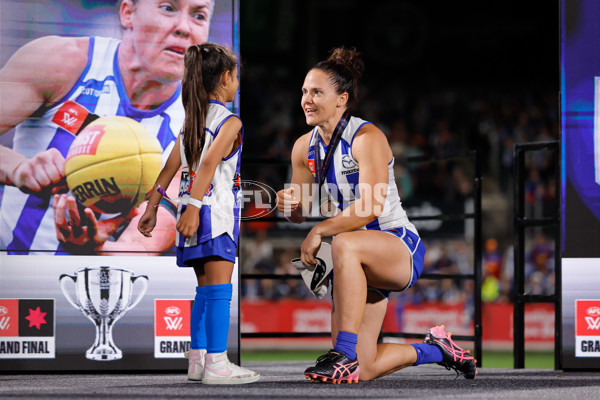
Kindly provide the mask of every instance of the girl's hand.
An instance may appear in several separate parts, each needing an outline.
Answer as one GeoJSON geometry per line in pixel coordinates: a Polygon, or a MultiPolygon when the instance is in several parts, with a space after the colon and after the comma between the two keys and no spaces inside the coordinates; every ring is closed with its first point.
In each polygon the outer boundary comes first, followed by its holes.
{"type": "Polygon", "coordinates": [[[155,228],[157,220],[157,208],[153,207],[148,203],[146,210],[139,220],[137,228],[140,233],[146,237],[152,237],[151,231],[155,228]]]}
{"type": "Polygon", "coordinates": [[[317,261],[315,257],[319,250],[321,245],[322,238],[320,234],[316,232],[314,227],[309,233],[302,244],[301,249],[301,261],[306,265],[316,265],[317,261]]]}
{"type": "Polygon", "coordinates": [[[193,236],[197,232],[199,224],[199,210],[197,207],[188,205],[186,209],[181,216],[177,224],[176,228],[179,233],[187,239],[193,236]]]}

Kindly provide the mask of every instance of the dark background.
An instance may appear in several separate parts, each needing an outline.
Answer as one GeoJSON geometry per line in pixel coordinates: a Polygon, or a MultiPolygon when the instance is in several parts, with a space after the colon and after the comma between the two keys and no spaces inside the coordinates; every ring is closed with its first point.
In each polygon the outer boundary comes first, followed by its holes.
{"type": "MultiPolygon", "coordinates": [[[[512,288],[514,234],[513,230],[514,144],[559,140],[560,135],[559,112],[560,64],[559,1],[482,1],[382,0],[368,1],[346,0],[240,0],[240,52],[241,56],[240,113],[245,128],[243,178],[264,182],[279,191],[289,179],[289,157],[294,140],[309,130],[300,106],[301,86],[308,70],[337,46],[354,47],[362,54],[365,64],[356,116],[372,122],[386,134],[394,152],[396,180],[403,206],[410,218],[421,215],[451,214],[468,209],[473,194],[474,170],[472,160],[418,164],[407,162],[412,156],[453,155],[478,150],[482,161],[482,202],[483,278],[498,282],[498,292],[486,300],[509,300],[512,288]],[[281,160],[283,166],[259,165],[248,162],[251,157],[281,160]]],[[[529,218],[557,216],[559,199],[555,183],[560,177],[555,153],[548,151],[527,155],[525,162],[525,216],[529,218]]],[[[526,293],[549,294],[554,293],[554,238],[559,228],[550,226],[542,228],[527,228],[525,240],[527,277],[526,293]]],[[[417,226],[427,243],[430,259],[425,271],[440,272],[445,261],[462,259],[461,249],[464,244],[472,251],[472,233],[465,224],[456,226],[427,227],[423,223],[417,226]]],[[[281,227],[271,227],[273,238],[282,236],[281,227]]],[[[246,223],[242,232],[252,236],[253,230],[246,223]]]]}
{"type": "MultiPolygon", "coordinates": [[[[265,126],[282,117],[281,113],[292,113],[291,135],[295,138],[309,130],[303,123],[300,105],[300,90],[305,74],[311,66],[328,55],[329,50],[337,46],[356,47],[363,55],[366,67],[362,83],[361,99],[369,101],[373,97],[387,103],[400,102],[394,107],[384,107],[378,115],[361,115],[377,123],[391,124],[393,119],[401,115],[409,116],[423,94],[449,92],[457,96],[486,96],[500,108],[504,99],[517,106],[524,96],[535,97],[557,95],[559,87],[559,1],[506,1],[484,2],[388,0],[365,1],[349,0],[242,0],[240,4],[240,40],[241,56],[244,67],[241,78],[241,112],[248,134],[244,149],[247,155],[264,153],[265,142],[248,143],[256,139],[252,132],[263,131],[258,140],[266,140],[271,135],[264,132],[265,126]]],[[[472,132],[456,132],[461,138],[461,147],[485,149],[486,145],[472,132]]],[[[451,115],[451,123],[460,118],[463,125],[469,126],[468,115],[451,115]]],[[[456,108],[445,113],[469,113],[466,108],[456,108]]],[[[365,107],[357,113],[370,114],[365,107]]]]}

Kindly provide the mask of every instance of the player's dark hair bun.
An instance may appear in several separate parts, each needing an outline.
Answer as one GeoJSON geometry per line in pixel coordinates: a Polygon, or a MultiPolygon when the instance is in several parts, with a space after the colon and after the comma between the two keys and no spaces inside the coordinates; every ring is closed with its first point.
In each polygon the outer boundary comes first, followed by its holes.
{"type": "Polygon", "coordinates": [[[354,48],[348,49],[341,47],[332,49],[329,58],[316,64],[313,68],[321,70],[329,74],[332,83],[339,94],[346,92],[349,95],[347,105],[348,110],[352,111],[356,106],[358,102],[358,81],[364,70],[364,63],[360,57],[360,53],[354,48]]]}
{"type": "Polygon", "coordinates": [[[361,76],[364,70],[364,63],[360,57],[360,53],[354,48],[348,49],[341,47],[332,50],[330,55],[327,61],[340,66],[350,73],[356,82],[361,76]]]}

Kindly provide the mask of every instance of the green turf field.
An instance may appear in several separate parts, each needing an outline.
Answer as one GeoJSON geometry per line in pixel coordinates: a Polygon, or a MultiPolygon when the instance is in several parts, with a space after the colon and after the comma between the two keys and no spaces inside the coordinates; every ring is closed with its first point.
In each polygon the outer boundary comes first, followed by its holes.
{"type": "MultiPolygon", "coordinates": [[[[243,350],[241,357],[242,362],[269,361],[301,361],[314,362],[323,352],[309,350],[305,351],[273,350],[243,350]]],[[[505,368],[512,369],[514,364],[512,352],[490,351],[484,351],[483,356],[483,368],[505,368]]],[[[525,361],[525,368],[532,369],[554,369],[554,356],[552,352],[526,352],[525,361]]]]}

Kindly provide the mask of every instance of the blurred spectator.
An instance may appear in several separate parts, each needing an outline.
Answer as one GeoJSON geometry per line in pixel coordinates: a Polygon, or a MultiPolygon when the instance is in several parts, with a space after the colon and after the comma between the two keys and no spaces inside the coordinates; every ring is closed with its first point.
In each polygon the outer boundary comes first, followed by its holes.
{"type": "Polygon", "coordinates": [[[535,233],[533,245],[526,255],[525,268],[525,293],[533,295],[550,295],[554,293],[555,266],[554,259],[554,243],[548,239],[543,232],[540,230],[535,233]]]}
{"type": "MultiPolygon", "coordinates": [[[[277,299],[285,298],[290,299],[297,299],[309,297],[309,293],[312,296],[307,287],[301,279],[288,279],[277,281],[277,287],[275,297],[277,299]]],[[[291,248],[287,248],[279,255],[279,261],[275,269],[275,274],[282,275],[299,275],[298,271],[291,263],[291,259],[297,257],[298,250],[291,248]]]]}
{"type": "MultiPolygon", "coordinates": [[[[262,273],[272,273],[274,269],[272,262],[273,248],[271,241],[268,240],[266,230],[258,230],[255,237],[241,241],[242,246],[241,253],[241,271],[243,274],[262,273]]],[[[259,296],[260,288],[264,280],[245,279],[241,281],[242,291],[242,296],[249,298],[255,298],[259,296]]],[[[271,289],[265,289],[268,291],[271,289]]]]}
{"type": "Polygon", "coordinates": [[[497,301],[500,295],[500,284],[502,260],[502,254],[499,250],[498,245],[498,240],[491,238],[485,241],[484,247],[482,271],[482,301],[497,301]]]}

